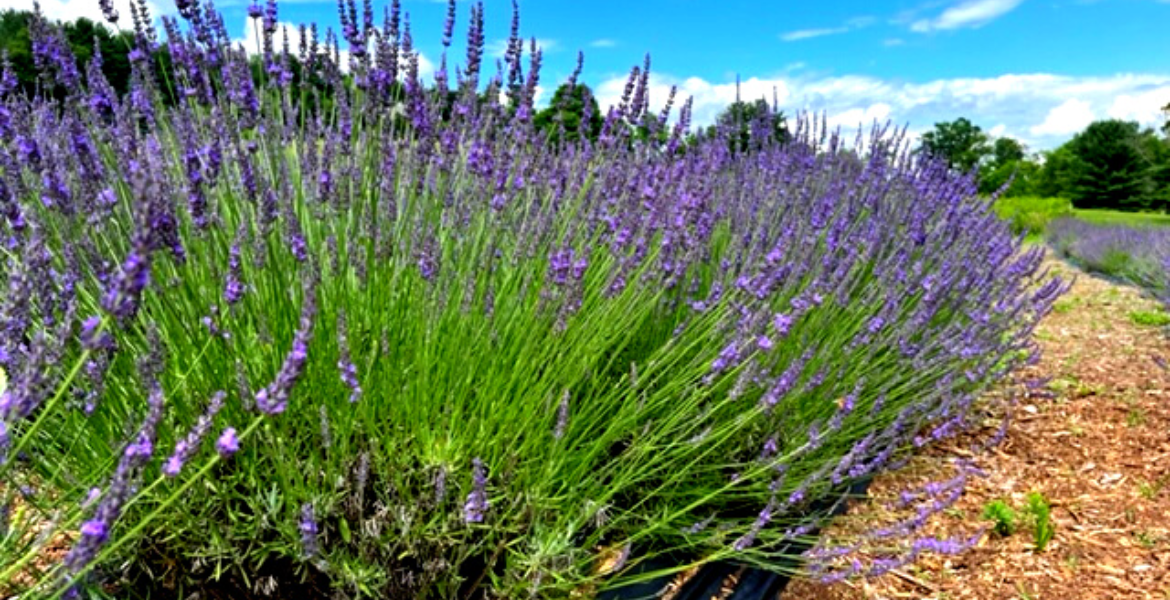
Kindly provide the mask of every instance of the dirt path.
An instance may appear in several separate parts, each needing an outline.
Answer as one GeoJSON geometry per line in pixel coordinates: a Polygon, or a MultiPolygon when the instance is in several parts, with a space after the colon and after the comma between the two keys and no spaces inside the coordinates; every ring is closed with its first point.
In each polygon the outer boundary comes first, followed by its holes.
{"type": "MultiPolygon", "coordinates": [[[[1170,599],[1170,372],[1158,366],[1153,357],[1170,358],[1170,335],[1151,322],[1158,305],[1131,290],[1053,262],[1053,270],[1079,279],[1036,332],[1044,357],[1026,375],[1049,378],[1045,392],[1023,399],[1002,446],[974,460],[988,477],[971,479],[966,494],[950,509],[933,517],[924,533],[945,537],[977,531],[991,523],[983,519],[984,505],[999,499],[1020,510],[1029,492],[1038,491],[1049,501],[1056,534],[1043,552],[1034,551],[1032,531],[1025,522],[1007,538],[987,533],[974,549],[955,557],[926,557],[914,565],[872,581],[854,581],[828,586],[806,581],[792,584],[781,600],[889,598],[1068,600],[1107,598],[1170,599]]],[[[911,482],[944,479],[954,474],[943,449],[875,482],[872,499],[854,507],[846,521],[833,527],[847,529],[881,516],[883,503],[911,482]]]]}

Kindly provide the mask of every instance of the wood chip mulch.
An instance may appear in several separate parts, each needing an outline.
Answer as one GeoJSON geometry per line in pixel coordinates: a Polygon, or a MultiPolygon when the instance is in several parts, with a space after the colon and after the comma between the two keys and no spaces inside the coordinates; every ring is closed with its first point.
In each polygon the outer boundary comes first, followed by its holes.
{"type": "MultiPolygon", "coordinates": [[[[828,586],[804,579],[791,584],[780,600],[931,599],[1019,599],[1023,600],[1170,599],[1170,374],[1155,359],[1170,359],[1170,330],[1135,323],[1134,311],[1157,312],[1159,306],[1133,289],[1082,273],[1057,261],[1049,261],[1054,272],[1078,279],[1035,333],[1044,354],[1023,376],[1048,379],[1049,396],[1022,398],[1003,444],[972,459],[987,476],[971,478],[965,494],[952,508],[931,518],[922,533],[947,538],[976,532],[990,525],[982,516],[987,503],[1001,499],[1021,512],[1029,492],[1040,492],[1050,503],[1055,536],[1043,551],[1036,551],[1026,521],[1012,534],[1003,538],[988,531],[974,548],[956,556],[926,556],[909,566],[873,580],[852,580],[828,586]]],[[[871,498],[852,507],[850,514],[833,525],[828,534],[854,532],[867,523],[883,521],[885,507],[899,491],[921,482],[947,479],[955,473],[952,461],[970,441],[934,450],[900,471],[881,476],[871,489],[871,498]]]]}

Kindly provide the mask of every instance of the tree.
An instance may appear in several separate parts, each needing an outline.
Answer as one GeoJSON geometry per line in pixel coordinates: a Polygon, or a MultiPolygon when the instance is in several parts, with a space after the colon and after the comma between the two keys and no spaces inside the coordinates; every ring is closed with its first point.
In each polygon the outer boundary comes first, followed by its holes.
{"type": "Polygon", "coordinates": [[[978,186],[980,194],[988,195],[1002,191],[1002,197],[1015,197],[1035,194],[1035,182],[1042,168],[1036,161],[1025,158],[1016,160],[1010,160],[1001,164],[993,163],[981,170],[978,186]],[[1002,189],[1007,185],[1007,189],[1002,189]]]}
{"type": "Polygon", "coordinates": [[[1148,207],[1147,182],[1149,163],[1138,149],[1139,127],[1137,123],[1117,120],[1104,120],[1093,123],[1067,143],[1072,156],[1069,175],[1069,196],[1076,208],[1106,208],[1126,210],[1137,210],[1148,207]]]}
{"type": "Polygon", "coordinates": [[[946,161],[950,167],[965,173],[974,170],[989,152],[988,137],[981,128],[965,118],[960,118],[952,122],[944,122],[936,123],[934,129],[923,134],[919,151],[927,155],[946,161]]]}
{"type": "Polygon", "coordinates": [[[1057,148],[1040,154],[1042,161],[1039,170],[1031,183],[1031,194],[1043,197],[1070,197],[1070,181],[1073,158],[1071,150],[1067,143],[1057,148]]]}
{"type": "Polygon", "coordinates": [[[1137,142],[1139,151],[1149,165],[1146,175],[1148,183],[1148,208],[1163,210],[1170,209],[1170,140],[1160,135],[1154,129],[1148,128],[1140,132],[1137,142]]]}
{"type": "Polygon", "coordinates": [[[1026,150],[1024,145],[1016,139],[1008,137],[996,138],[992,147],[992,157],[993,165],[997,167],[1005,165],[1012,162],[1024,160],[1026,156],[1026,150]]]}
{"type": "Polygon", "coordinates": [[[1007,197],[1027,195],[1030,190],[1030,180],[1040,168],[1034,161],[1027,160],[1025,145],[1011,137],[1002,137],[995,140],[991,147],[989,158],[985,160],[980,172],[978,186],[980,194],[991,194],[1002,190],[1002,194],[1007,197]],[[1010,180],[1012,185],[1007,189],[1002,189],[1010,180]]]}
{"type": "Polygon", "coordinates": [[[548,107],[538,112],[534,119],[534,124],[539,131],[544,132],[554,141],[558,139],[560,129],[557,124],[559,120],[563,127],[565,139],[571,143],[580,139],[581,121],[585,114],[585,108],[588,104],[590,111],[590,120],[586,127],[586,135],[594,141],[599,137],[603,121],[596,99],[587,85],[579,83],[571,86],[566,82],[556,90],[548,107]]]}
{"type": "Polygon", "coordinates": [[[736,100],[716,116],[715,125],[708,128],[708,134],[713,136],[720,128],[731,133],[728,137],[731,141],[733,151],[740,151],[769,142],[787,143],[791,137],[783,111],[775,111],[765,99],[761,98],[751,102],[736,100]]]}

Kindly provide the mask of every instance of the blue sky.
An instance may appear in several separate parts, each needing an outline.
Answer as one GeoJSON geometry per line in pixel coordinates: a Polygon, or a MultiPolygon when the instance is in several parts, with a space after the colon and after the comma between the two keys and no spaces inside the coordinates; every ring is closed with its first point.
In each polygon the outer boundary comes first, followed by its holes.
{"type": "MultiPolygon", "coordinates": [[[[1016,136],[1035,150],[1055,147],[1094,119],[1116,117],[1156,126],[1164,121],[1159,109],[1170,101],[1170,0],[840,0],[835,2],[718,0],[521,0],[522,35],[536,37],[544,48],[543,98],[573,69],[577,50],[586,52],[584,78],[604,104],[616,101],[629,69],[648,53],[653,57],[652,103],[662,102],[671,84],[695,99],[696,122],[707,122],[735,96],[735,74],[740,74],[745,97],[771,96],[774,87],[787,113],[809,110],[826,113],[832,122],[848,128],[877,119],[908,126],[913,134],[924,131],[937,121],[966,116],[994,134],[1016,136]]],[[[414,38],[427,64],[437,63],[445,1],[403,0],[404,10],[411,14],[414,38]]],[[[313,21],[336,26],[336,2],[281,2],[280,21],[293,23],[313,21]]],[[[510,0],[486,0],[488,47],[506,38],[511,13],[510,0]]],[[[232,33],[245,40],[245,0],[219,0],[232,33]]],[[[73,16],[97,0],[42,0],[46,12],[73,16]]],[[[469,2],[459,0],[457,32],[465,26],[469,2]]],[[[31,4],[31,0],[0,0],[0,7],[31,4]]],[[[174,9],[167,0],[153,0],[161,10],[174,9]]]]}

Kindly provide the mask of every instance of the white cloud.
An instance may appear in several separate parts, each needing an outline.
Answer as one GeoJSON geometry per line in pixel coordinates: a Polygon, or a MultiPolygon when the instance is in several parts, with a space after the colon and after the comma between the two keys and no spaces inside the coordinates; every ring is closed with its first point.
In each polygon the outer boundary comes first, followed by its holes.
{"type": "Polygon", "coordinates": [[[883,41],[883,45],[886,47],[894,47],[901,46],[905,44],[904,40],[900,38],[888,38],[883,41]]]}
{"type": "Polygon", "coordinates": [[[1107,115],[1112,118],[1130,121],[1137,121],[1144,124],[1156,123],[1166,117],[1163,108],[1170,104],[1170,85],[1145,90],[1132,94],[1123,94],[1116,97],[1107,111],[1107,115]]]}
{"type": "Polygon", "coordinates": [[[780,35],[780,39],[786,42],[792,42],[826,36],[842,34],[850,31],[867,27],[877,22],[877,18],[870,16],[860,16],[849,19],[844,25],[838,27],[822,28],[813,28],[791,31],[780,35]]]}
{"type": "MultiPolygon", "coordinates": [[[[781,107],[788,115],[805,110],[823,114],[844,129],[854,129],[859,123],[868,127],[874,120],[908,126],[912,133],[929,130],[935,123],[966,117],[997,135],[1015,137],[1036,150],[1057,146],[1109,109],[1109,115],[1136,120],[1147,126],[1163,123],[1159,109],[1170,101],[1170,74],[1121,74],[1105,77],[1072,77],[1043,73],[1002,75],[997,77],[943,79],[918,83],[859,76],[816,77],[805,71],[781,73],[771,77],[752,77],[742,80],[739,94],[744,101],[764,98],[771,102],[774,87],[781,107]]],[[[651,77],[651,106],[658,111],[671,85],[678,85],[680,100],[694,97],[693,120],[696,125],[712,124],[716,115],[736,98],[735,80],[715,82],[695,77],[682,78],[654,72],[651,77]]],[[[620,101],[625,82],[625,76],[608,79],[597,86],[596,94],[603,109],[620,101]]]]}
{"type": "Polygon", "coordinates": [[[612,48],[618,45],[617,41],[612,39],[606,38],[600,38],[602,39],[597,39],[590,42],[588,46],[595,48],[612,48]]]}
{"type": "Polygon", "coordinates": [[[845,33],[851,30],[847,27],[838,27],[834,28],[826,28],[797,30],[783,34],[779,37],[784,41],[789,42],[845,33]]]}
{"type": "MultiPolygon", "coordinates": [[[[41,11],[51,20],[71,21],[83,17],[101,23],[106,23],[99,4],[96,0],[40,0],[41,11]]],[[[114,0],[113,4],[119,15],[117,26],[122,29],[131,29],[133,24],[130,6],[131,0],[114,0]]],[[[34,7],[34,0],[0,0],[0,10],[25,10],[32,11],[34,7]]],[[[147,4],[152,18],[156,18],[165,13],[161,10],[160,5],[152,0],[148,0],[147,4]]],[[[167,7],[174,7],[171,3],[167,7]]]]}
{"type": "Polygon", "coordinates": [[[915,21],[911,24],[911,30],[922,33],[939,30],[949,30],[963,28],[974,28],[979,27],[1013,10],[1023,2],[1023,0],[966,0],[943,11],[939,16],[929,19],[922,19],[915,21]]]}
{"type": "Polygon", "coordinates": [[[1030,132],[1035,136],[1050,135],[1071,135],[1081,130],[1093,121],[1095,117],[1089,102],[1075,98],[1072,98],[1049,110],[1043,122],[1031,128],[1030,132]]]}

